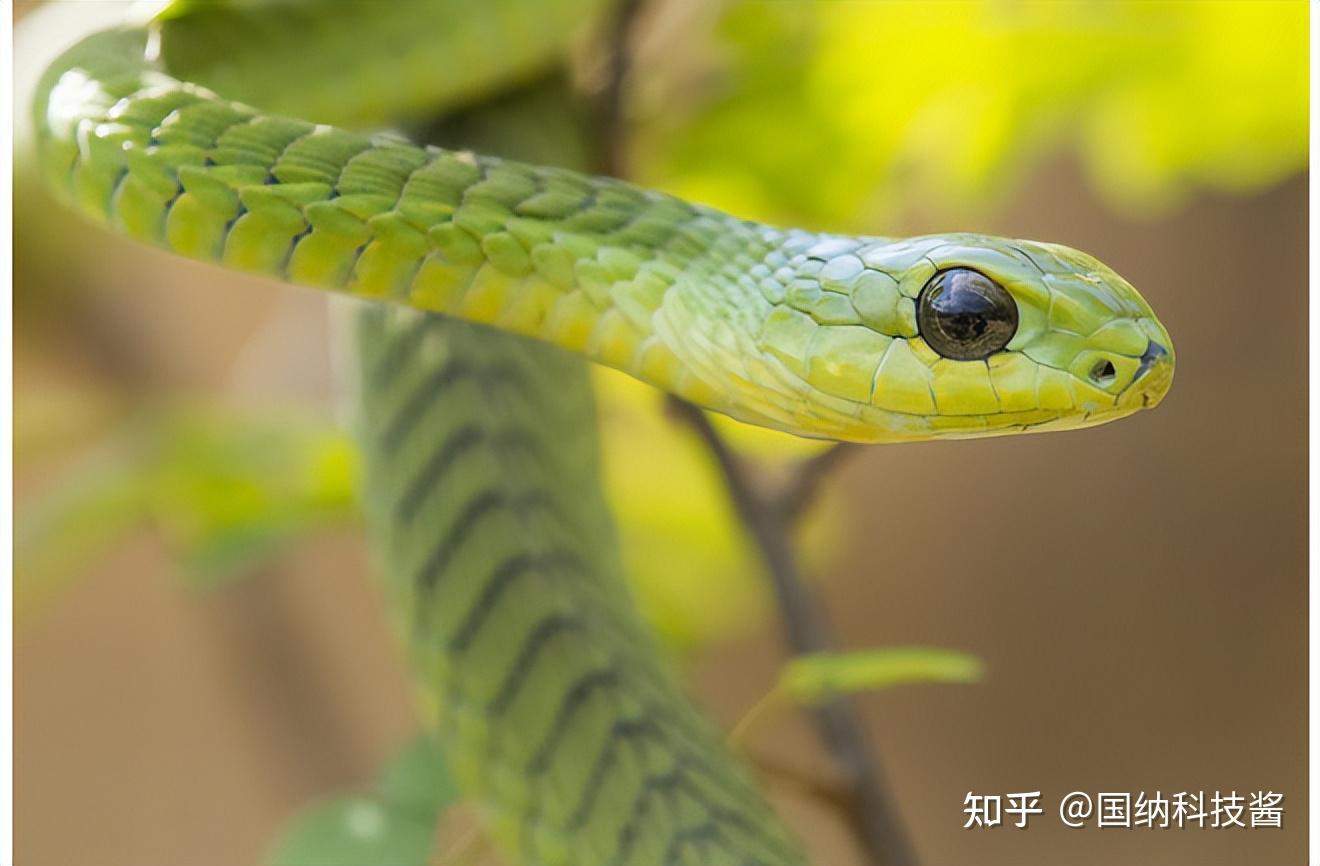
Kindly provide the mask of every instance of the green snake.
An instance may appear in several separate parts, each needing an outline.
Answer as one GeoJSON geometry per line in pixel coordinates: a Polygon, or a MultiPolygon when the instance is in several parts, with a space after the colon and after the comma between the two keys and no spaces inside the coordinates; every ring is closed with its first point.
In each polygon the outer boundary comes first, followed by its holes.
{"type": "Polygon", "coordinates": [[[1096,425],[1157,404],[1171,385],[1174,355],[1168,334],[1134,287],[1092,257],[1062,246],[966,233],[894,238],[844,236],[762,225],[622,181],[327,126],[369,128],[478,102],[559,62],[600,0],[319,4],[291,0],[270,5],[178,3],[150,22],[92,34],[67,52],[45,73],[34,105],[41,164],[50,185],[85,214],[125,234],[186,256],[363,299],[355,318],[357,429],[367,461],[365,501],[374,540],[429,723],[442,741],[463,787],[510,860],[523,864],[801,864],[805,855],[721,735],[696,712],[630,600],[598,481],[593,400],[582,358],[619,369],[702,408],[803,436],[874,443],[994,435],[1096,425]]]}

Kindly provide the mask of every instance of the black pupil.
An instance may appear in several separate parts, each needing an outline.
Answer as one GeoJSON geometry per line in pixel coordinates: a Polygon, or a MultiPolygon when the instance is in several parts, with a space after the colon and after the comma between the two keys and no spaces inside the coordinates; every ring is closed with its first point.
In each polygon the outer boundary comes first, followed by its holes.
{"type": "Polygon", "coordinates": [[[979,272],[968,268],[954,268],[937,273],[923,289],[918,299],[918,329],[924,340],[941,356],[957,360],[981,360],[1003,349],[1016,333],[1018,322],[1018,310],[1015,302],[1005,289],[979,272]]]}

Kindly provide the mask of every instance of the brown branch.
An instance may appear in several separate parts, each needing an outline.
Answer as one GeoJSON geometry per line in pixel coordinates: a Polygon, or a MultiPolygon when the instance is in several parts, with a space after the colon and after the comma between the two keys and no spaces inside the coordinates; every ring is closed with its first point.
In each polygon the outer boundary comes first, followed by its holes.
{"type": "Polygon", "coordinates": [[[784,521],[791,524],[797,520],[815,500],[821,483],[842,460],[855,452],[858,446],[853,443],[839,442],[826,450],[803,461],[796,469],[774,502],[774,506],[784,521]]]}
{"type": "Polygon", "coordinates": [[[605,85],[601,93],[597,123],[602,147],[601,170],[606,174],[623,178],[626,173],[626,132],[623,114],[623,93],[631,62],[629,44],[632,28],[642,5],[642,0],[618,0],[612,12],[607,40],[608,62],[605,85]]]}
{"type": "Polygon", "coordinates": [[[769,777],[779,784],[792,787],[812,798],[842,813],[848,813],[852,807],[853,798],[852,791],[847,788],[843,781],[837,778],[819,778],[810,774],[775,757],[759,753],[748,753],[747,758],[758,773],[769,777]]]}
{"type": "MultiPolygon", "coordinates": [[[[774,588],[790,648],[794,654],[829,651],[835,646],[829,627],[806,588],[790,543],[793,514],[799,511],[818,482],[821,471],[836,462],[841,454],[836,448],[817,457],[802,470],[809,473],[790,488],[791,495],[771,500],[757,494],[741,462],[722,439],[702,410],[677,398],[670,399],[674,414],[692,426],[712,453],[722,472],[736,510],[759,549],[774,588]]],[[[849,801],[852,820],[859,837],[876,866],[916,866],[917,861],[886,788],[880,763],[866,736],[853,701],[841,697],[813,710],[819,735],[841,767],[850,796],[849,801]]]]}

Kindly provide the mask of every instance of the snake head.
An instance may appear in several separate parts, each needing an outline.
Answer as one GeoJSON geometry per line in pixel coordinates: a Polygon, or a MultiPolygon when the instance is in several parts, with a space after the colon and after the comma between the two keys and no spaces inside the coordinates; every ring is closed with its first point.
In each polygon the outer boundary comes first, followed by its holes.
{"type": "Polygon", "coordinates": [[[870,238],[817,238],[789,263],[798,265],[794,285],[803,284],[806,272],[821,291],[817,295],[789,290],[780,312],[772,313],[763,332],[763,348],[776,352],[775,319],[805,314],[816,326],[796,367],[826,408],[836,436],[867,441],[955,438],[1094,426],[1158,404],[1170,388],[1174,365],[1173,343],[1149,305],[1127,281],[1093,257],[1063,246],[970,234],[945,234],[898,240],[870,238]],[[838,294],[846,295],[856,323],[819,314],[839,307],[838,294]],[[841,411],[840,397],[852,403],[852,413],[841,411]]]}

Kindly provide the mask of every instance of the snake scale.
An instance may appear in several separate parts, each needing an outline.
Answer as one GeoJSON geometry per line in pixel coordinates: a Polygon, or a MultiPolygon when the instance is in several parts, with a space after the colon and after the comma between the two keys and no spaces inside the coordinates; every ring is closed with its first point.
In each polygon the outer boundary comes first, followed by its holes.
{"type": "Polygon", "coordinates": [[[177,2],[151,21],[89,35],[52,65],[39,88],[34,110],[44,175],[63,198],[108,227],[179,254],[364,299],[354,321],[359,435],[366,458],[365,509],[427,717],[444,744],[462,785],[511,861],[523,864],[803,864],[800,846],[771,810],[750,774],[691,704],[629,598],[599,482],[592,394],[581,357],[611,366],[712,411],[804,436],[874,443],[990,435],[1097,425],[1159,402],[1173,378],[1172,342],[1148,305],[1126,281],[1091,257],[1061,246],[960,233],[901,239],[841,236],[761,225],[621,181],[326,126],[368,127],[474,103],[559,61],[601,2],[284,2],[270,4],[177,2]]]}

